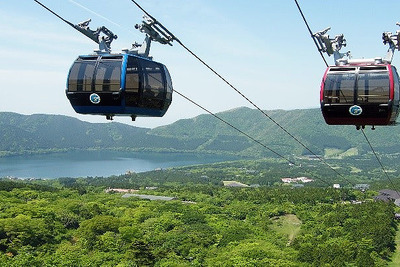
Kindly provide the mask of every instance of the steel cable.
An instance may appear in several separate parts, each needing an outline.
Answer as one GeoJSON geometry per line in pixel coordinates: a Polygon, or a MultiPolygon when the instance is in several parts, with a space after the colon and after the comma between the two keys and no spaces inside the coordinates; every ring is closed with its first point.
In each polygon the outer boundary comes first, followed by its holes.
{"type": "Polygon", "coordinates": [[[226,79],[219,73],[203,60],[195,53],[191,50],[185,45],[174,35],[152,16],[134,0],[131,0],[135,5],[160,26],[164,30],[173,37],[174,40],[178,42],[181,46],[191,54],[218,77],[223,81],[243,98],[270,120],[283,131],[309,152],[317,159],[324,164],[339,176],[351,184],[355,185],[349,181],[341,174],[337,171],[331,166],[322,158],[309,148],[302,142],[287,130],[283,126],[270,116],[257,105],[246,96],[226,79]]]}

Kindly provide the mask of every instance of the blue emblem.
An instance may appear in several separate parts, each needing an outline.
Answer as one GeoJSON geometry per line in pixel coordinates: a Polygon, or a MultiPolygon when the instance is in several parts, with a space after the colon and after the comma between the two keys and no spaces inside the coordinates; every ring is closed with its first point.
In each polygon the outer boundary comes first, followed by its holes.
{"type": "Polygon", "coordinates": [[[362,109],[361,107],[357,105],[354,105],[349,108],[349,113],[354,116],[358,116],[358,115],[362,114],[362,109]]]}
{"type": "Polygon", "coordinates": [[[95,93],[92,93],[89,98],[90,98],[90,101],[94,104],[99,104],[101,100],[99,95],[95,93]]]}

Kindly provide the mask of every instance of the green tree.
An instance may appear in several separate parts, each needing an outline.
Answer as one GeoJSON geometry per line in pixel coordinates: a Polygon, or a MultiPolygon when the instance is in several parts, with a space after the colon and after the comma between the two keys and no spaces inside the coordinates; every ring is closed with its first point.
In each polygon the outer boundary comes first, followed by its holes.
{"type": "Polygon", "coordinates": [[[52,238],[51,232],[46,224],[44,219],[32,218],[31,217],[21,214],[13,218],[0,219],[0,245],[3,251],[11,252],[16,255],[21,247],[29,245],[33,247],[37,247],[44,244],[51,242],[52,238]]]}

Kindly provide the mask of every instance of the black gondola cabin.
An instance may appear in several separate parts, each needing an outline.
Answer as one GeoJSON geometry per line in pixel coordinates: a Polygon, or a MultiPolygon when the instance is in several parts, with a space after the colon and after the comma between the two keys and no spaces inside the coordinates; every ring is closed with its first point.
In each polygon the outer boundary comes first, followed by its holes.
{"type": "Polygon", "coordinates": [[[322,114],[327,124],[334,125],[355,125],[358,127],[368,125],[394,125],[399,112],[399,77],[395,67],[390,64],[354,64],[356,65],[332,66],[328,67],[323,78],[321,86],[320,99],[322,114]]]}
{"type": "Polygon", "coordinates": [[[171,78],[167,69],[163,64],[132,54],[101,54],[97,55],[79,56],[70,69],[68,77],[66,94],[72,106],[77,113],[84,114],[105,115],[109,120],[115,115],[120,115],[131,116],[133,120],[138,116],[143,116],[160,117],[164,115],[171,103],[173,90],[171,78]]]}

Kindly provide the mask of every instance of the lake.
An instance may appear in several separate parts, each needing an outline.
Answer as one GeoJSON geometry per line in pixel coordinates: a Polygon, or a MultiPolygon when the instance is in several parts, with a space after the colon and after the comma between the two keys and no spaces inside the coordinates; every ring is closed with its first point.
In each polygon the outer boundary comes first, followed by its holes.
{"type": "Polygon", "coordinates": [[[35,178],[47,178],[101,176],[106,177],[116,175],[124,174],[128,171],[135,172],[142,172],[154,170],[160,168],[166,168],[220,162],[234,159],[234,157],[211,155],[206,155],[175,153],[124,152],[114,151],[73,151],[75,152],[58,153],[38,155],[8,157],[4,158],[0,158],[0,177],[35,178]]]}

